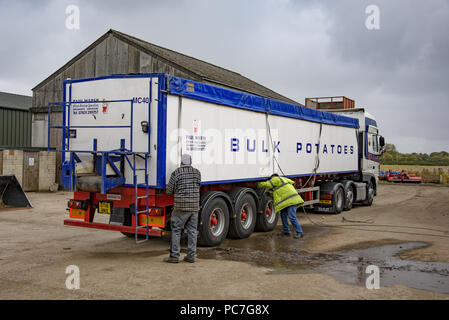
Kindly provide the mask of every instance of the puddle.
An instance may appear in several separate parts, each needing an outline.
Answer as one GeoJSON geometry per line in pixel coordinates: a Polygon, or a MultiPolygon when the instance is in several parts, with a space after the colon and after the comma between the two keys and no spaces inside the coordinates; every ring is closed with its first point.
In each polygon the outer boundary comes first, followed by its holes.
{"type": "MultiPolygon", "coordinates": [[[[270,268],[272,274],[296,274],[319,273],[326,274],[345,284],[364,286],[367,278],[366,268],[370,265],[378,265],[380,272],[380,286],[389,286],[397,284],[401,284],[408,287],[442,293],[449,293],[449,263],[437,262],[424,262],[398,259],[395,256],[402,252],[428,246],[425,242],[412,242],[389,244],[382,244],[371,243],[371,247],[354,249],[348,248],[337,251],[323,252],[308,250],[301,248],[301,240],[278,236],[276,231],[244,240],[226,240],[220,247],[212,248],[199,248],[198,253],[199,258],[246,262],[258,266],[270,268]]],[[[319,235],[320,230],[304,230],[308,237],[319,235]]]]}

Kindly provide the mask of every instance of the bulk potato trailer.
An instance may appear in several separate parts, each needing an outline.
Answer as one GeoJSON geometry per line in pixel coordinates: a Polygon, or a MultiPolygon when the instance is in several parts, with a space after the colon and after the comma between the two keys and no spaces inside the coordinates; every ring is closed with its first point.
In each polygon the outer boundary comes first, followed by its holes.
{"type": "Polygon", "coordinates": [[[173,206],[173,197],[166,194],[164,190],[172,172],[179,166],[181,154],[187,153],[192,156],[193,166],[199,169],[202,175],[201,208],[198,227],[200,243],[211,246],[220,244],[226,236],[237,238],[247,238],[254,230],[271,231],[277,223],[278,213],[273,210],[272,200],[267,192],[256,188],[256,182],[268,179],[273,172],[293,179],[307,206],[312,206],[316,210],[336,213],[351,209],[354,202],[371,205],[377,189],[378,161],[383,140],[378,134],[376,121],[361,109],[354,109],[349,116],[312,109],[242,92],[162,74],[120,75],[86,79],[67,79],[63,85],[63,120],[61,126],[48,127],[62,129],[62,182],[65,188],[75,191],[68,204],[70,218],[64,221],[65,225],[118,231],[135,238],[164,235],[165,231],[170,229],[170,217],[173,206]],[[95,222],[95,214],[109,214],[109,223],[95,222]]]}

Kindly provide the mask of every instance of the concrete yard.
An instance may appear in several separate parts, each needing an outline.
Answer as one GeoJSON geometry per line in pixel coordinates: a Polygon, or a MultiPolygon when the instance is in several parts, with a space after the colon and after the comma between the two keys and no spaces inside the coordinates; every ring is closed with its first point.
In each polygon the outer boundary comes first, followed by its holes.
{"type": "Polygon", "coordinates": [[[27,193],[34,207],[30,209],[0,208],[0,299],[396,299],[449,299],[449,188],[444,186],[422,185],[380,184],[379,193],[371,207],[358,207],[338,215],[304,213],[300,211],[299,220],[305,230],[305,238],[298,240],[276,236],[281,226],[271,233],[254,233],[249,239],[237,240],[228,239],[218,248],[198,248],[199,258],[196,263],[167,264],[162,261],[168,254],[168,237],[139,244],[117,232],[64,226],[62,220],[68,217],[65,208],[71,192],[47,193],[27,193]],[[380,288],[370,290],[365,287],[366,266],[373,264],[380,268],[380,288]],[[80,271],[80,290],[66,289],[66,268],[70,265],[77,265],[80,271]]]}

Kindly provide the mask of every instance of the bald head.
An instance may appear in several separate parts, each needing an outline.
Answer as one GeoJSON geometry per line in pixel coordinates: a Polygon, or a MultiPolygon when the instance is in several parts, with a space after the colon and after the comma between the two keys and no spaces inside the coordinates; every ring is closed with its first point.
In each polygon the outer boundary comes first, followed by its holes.
{"type": "Polygon", "coordinates": [[[192,161],[191,156],[187,154],[183,154],[181,157],[181,165],[191,165],[192,163],[192,161]]]}

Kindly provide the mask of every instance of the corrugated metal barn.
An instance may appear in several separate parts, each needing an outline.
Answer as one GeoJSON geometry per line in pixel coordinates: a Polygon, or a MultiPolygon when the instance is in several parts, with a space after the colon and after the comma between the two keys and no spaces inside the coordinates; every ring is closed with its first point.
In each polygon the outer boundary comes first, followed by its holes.
{"type": "MultiPolygon", "coordinates": [[[[296,104],[298,103],[259,84],[237,73],[203,61],[147,42],[111,29],[88,47],[43,81],[33,88],[32,110],[33,114],[33,147],[43,147],[47,145],[47,113],[49,103],[62,101],[62,90],[63,80],[70,78],[74,79],[104,76],[114,74],[145,73],[164,73],[206,83],[239,90],[258,95],[296,104]]],[[[62,141],[61,130],[52,129],[50,136],[51,147],[60,149],[62,141]]],[[[62,124],[61,108],[52,106],[52,114],[51,121],[53,126],[62,124]]],[[[57,164],[61,163],[61,155],[58,153],[57,164]]],[[[58,183],[60,176],[60,170],[56,170],[58,183]]]]}
{"type": "Polygon", "coordinates": [[[29,111],[32,104],[32,97],[23,95],[0,92],[0,149],[31,147],[31,140],[32,116],[29,111]]]}

